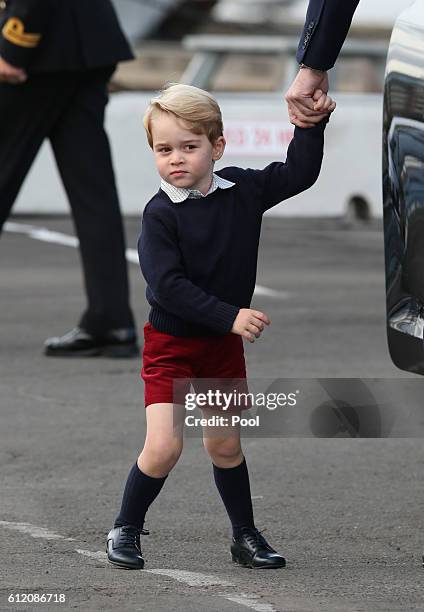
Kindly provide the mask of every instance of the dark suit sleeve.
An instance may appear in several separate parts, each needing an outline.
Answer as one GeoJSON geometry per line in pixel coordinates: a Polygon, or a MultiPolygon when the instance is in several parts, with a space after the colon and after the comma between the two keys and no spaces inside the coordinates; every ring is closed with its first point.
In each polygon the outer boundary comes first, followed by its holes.
{"type": "Polygon", "coordinates": [[[298,63],[303,63],[309,67],[321,70],[328,70],[333,67],[349,30],[354,13],[360,0],[310,0],[304,28],[300,40],[296,57],[298,63]]]}
{"type": "Polygon", "coordinates": [[[34,53],[42,42],[43,33],[47,26],[51,9],[51,0],[9,0],[7,6],[5,17],[2,19],[0,41],[0,56],[9,63],[17,67],[26,67],[30,62],[34,53]]]}

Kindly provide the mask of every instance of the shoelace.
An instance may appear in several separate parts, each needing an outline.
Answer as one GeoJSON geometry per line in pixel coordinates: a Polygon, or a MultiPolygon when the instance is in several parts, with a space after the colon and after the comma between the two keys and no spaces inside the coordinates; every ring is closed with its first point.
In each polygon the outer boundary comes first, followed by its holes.
{"type": "Polygon", "coordinates": [[[244,532],[244,536],[246,540],[250,546],[254,546],[258,544],[267,549],[272,550],[264,538],[261,534],[267,529],[265,528],[260,531],[256,529],[244,532]]]}
{"type": "Polygon", "coordinates": [[[121,541],[122,545],[135,545],[139,548],[139,539],[140,535],[149,535],[149,531],[145,529],[141,529],[131,526],[123,526],[121,529],[121,541]]]}

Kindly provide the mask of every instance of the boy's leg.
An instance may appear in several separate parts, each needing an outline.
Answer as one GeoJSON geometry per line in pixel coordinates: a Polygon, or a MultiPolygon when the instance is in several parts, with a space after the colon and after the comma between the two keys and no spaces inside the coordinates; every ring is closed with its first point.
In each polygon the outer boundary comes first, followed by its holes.
{"type": "MultiPolygon", "coordinates": [[[[254,523],[248,469],[240,446],[240,423],[232,424],[231,416],[240,416],[244,405],[236,404],[229,410],[223,410],[219,404],[206,407],[202,410],[204,417],[226,417],[229,421],[218,427],[204,427],[203,432],[204,445],[212,460],[215,482],[231,521],[234,536],[238,535],[244,527],[254,529],[254,523]]],[[[201,392],[242,393],[248,392],[242,337],[230,333],[225,336],[208,339],[197,368],[197,378],[192,382],[196,392],[201,392]]]]}
{"type": "Polygon", "coordinates": [[[143,529],[145,515],[150,505],[158,495],[169,473],[177,462],[183,448],[183,434],[182,427],[176,428],[174,424],[175,415],[185,408],[171,404],[158,403],[147,406],[146,411],[146,418],[147,426],[146,437],[143,449],[136,462],[130,471],[125,488],[120,512],[115,521],[115,527],[130,524],[143,529]]]}
{"type": "MultiPolygon", "coordinates": [[[[214,477],[215,482],[226,509],[231,522],[234,537],[239,536],[244,528],[255,528],[254,522],[248,470],[245,458],[242,451],[240,441],[240,424],[232,425],[228,424],[219,427],[207,426],[203,427],[203,440],[204,446],[212,460],[214,477]]],[[[240,411],[232,411],[231,414],[211,408],[202,408],[204,418],[215,416],[224,416],[229,419],[234,415],[240,415],[240,411]]]]}
{"type": "Polygon", "coordinates": [[[184,412],[184,407],[168,403],[157,403],[146,406],[147,431],[144,447],[137,461],[131,469],[126,483],[120,512],[115,521],[114,527],[107,536],[107,553],[109,561],[116,565],[130,569],[142,569],[144,565],[140,544],[140,533],[149,533],[143,530],[145,516],[149,507],[158,495],[169,473],[178,460],[182,450],[183,442],[183,421],[180,417],[184,412]]]}
{"type": "MultiPolygon", "coordinates": [[[[274,550],[256,528],[254,522],[248,471],[245,459],[241,450],[240,439],[240,425],[213,427],[205,427],[203,433],[204,445],[212,459],[215,482],[228,513],[233,529],[233,535],[231,547],[232,561],[251,568],[280,568],[285,566],[285,559],[274,550]]],[[[204,417],[215,415],[225,416],[230,420],[232,415],[240,415],[240,411],[232,410],[231,414],[211,408],[202,409],[204,417]]]]}

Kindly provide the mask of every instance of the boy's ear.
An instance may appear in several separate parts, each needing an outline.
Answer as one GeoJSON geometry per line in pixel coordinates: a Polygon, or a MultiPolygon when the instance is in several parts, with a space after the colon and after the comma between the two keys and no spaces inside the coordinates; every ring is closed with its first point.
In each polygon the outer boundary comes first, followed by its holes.
{"type": "Polygon", "coordinates": [[[213,146],[213,160],[216,161],[221,158],[224,152],[226,144],[226,139],[222,136],[220,136],[215,142],[213,146]]]}

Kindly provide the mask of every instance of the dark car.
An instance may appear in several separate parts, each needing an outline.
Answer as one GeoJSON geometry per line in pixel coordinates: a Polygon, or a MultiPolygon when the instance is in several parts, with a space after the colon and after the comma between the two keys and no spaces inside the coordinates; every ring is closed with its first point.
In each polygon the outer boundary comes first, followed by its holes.
{"type": "Polygon", "coordinates": [[[424,6],[418,1],[400,15],[394,26],[387,58],[384,93],[383,136],[383,195],[384,217],[388,345],[392,361],[401,369],[424,374],[424,343],[423,339],[424,323],[424,6]]]}

